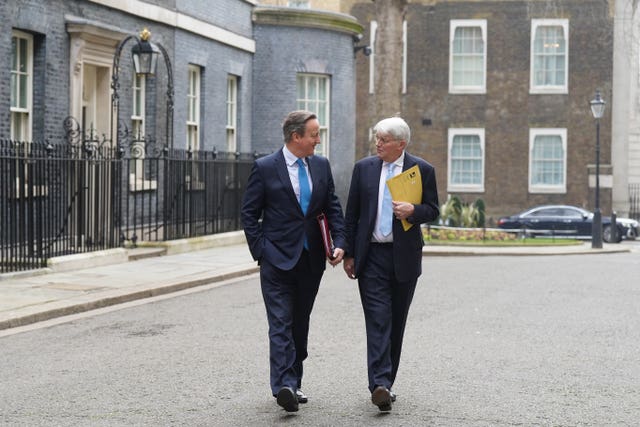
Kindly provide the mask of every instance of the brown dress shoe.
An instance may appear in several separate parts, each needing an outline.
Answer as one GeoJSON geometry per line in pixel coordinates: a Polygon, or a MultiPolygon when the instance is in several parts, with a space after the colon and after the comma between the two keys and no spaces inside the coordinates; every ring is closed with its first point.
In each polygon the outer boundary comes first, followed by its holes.
{"type": "Polygon", "coordinates": [[[392,400],[390,391],[386,387],[382,386],[377,386],[372,393],[371,400],[374,405],[378,406],[379,410],[384,412],[392,410],[392,400]]]}

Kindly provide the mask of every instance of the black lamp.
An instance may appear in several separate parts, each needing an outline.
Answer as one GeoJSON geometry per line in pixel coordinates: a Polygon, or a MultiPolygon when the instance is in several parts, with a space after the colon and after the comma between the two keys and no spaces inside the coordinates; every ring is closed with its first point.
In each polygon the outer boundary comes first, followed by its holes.
{"type": "Polygon", "coordinates": [[[151,34],[146,27],[140,34],[137,44],[132,47],[132,54],[134,66],[136,74],[153,75],[156,71],[158,57],[160,52],[158,48],[149,41],[151,34]]]}

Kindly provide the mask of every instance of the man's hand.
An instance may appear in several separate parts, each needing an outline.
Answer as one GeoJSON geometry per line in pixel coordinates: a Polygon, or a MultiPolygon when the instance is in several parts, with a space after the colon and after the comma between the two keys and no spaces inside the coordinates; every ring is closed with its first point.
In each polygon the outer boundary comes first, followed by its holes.
{"type": "Polygon", "coordinates": [[[405,202],[393,201],[393,212],[395,217],[400,220],[406,219],[414,214],[415,206],[411,203],[405,202]]]}
{"type": "Polygon", "coordinates": [[[340,248],[335,248],[333,254],[333,260],[329,258],[329,263],[334,267],[342,261],[344,256],[344,250],[340,248]]]}
{"type": "Polygon", "coordinates": [[[343,268],[349,278],[354,279],[355,279],[355,267],[354,258],[348,257],[344,259],[343,268]]]}

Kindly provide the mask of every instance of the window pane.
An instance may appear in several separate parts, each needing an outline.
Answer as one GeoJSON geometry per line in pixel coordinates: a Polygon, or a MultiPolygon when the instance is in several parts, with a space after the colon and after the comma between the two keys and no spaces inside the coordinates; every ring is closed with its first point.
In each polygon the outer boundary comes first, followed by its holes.
{"type": "Polygon", "coordinates": [[[549,185],[560,185],[564,184],[563,180],[564,174],[564,152],[562,144],[562,138],[558,135],[539,135],[535,137],[532,153],[532,184],[549,185]]]}
{"type": "Polygon", "coordinates": [[[463,184],[482,185],[482,149],[479,135],[457,135],[453,138],[451,150],[451,184],[463,184]]]}
{"type": "Polygon", "coordinates": [[[326,79],[320,79],[318,83],[319,87],[319,93],[318,98],[322,100],[326,99],[327,98],[326,93],[326,83],[327,83],[326,79]]]}
{"type": "Polygon", "coordinates": [[[12,34],[11,43],[11,67],[9,79],[10,108],[14,110],[11,115],[11,139],[28,140],[31,136],[31,130],[29,126],[30,118],[31,101],[30,96],[32,82],[29,67],[31,62],[30,53],[32,41],[31,36],[24,34],[16,33],[12,34]]]}
{"type": "Polygon", "coordinates": [[[28,76],[23,74],[19,76],[19,95],[20,93],[19,102],[19,107],[22,108],[28,108],[27,100],[28,88],[27,90],[28,80],[28,76]]]}
{"type": "Polygon", "coordinates": [[[533,60],[534,68],[534,84],[540,86],[564,86],[566,81],[566,43],[562,26],[539,26],[536,30],[534,44],[534,56],[533,60]]]}
{"type": "Polygon", "coordinates": [[[309,99],[317,99],[318,95],[317,91],[318,81],[317,83],[317,78],[313,77],[310,77],[308,83],[308,94],[306,98],[309,99]]]}
{"type": "Polygon", "coordinates": [[[134,96],[133,115],[136,116],[140,117],[140,94],[138,90],[134,88],[134,96]]]}
{"type": "Polygon", "coordinates": [[[199,141],[199,130],[200,113],[199,111],[200,101],[201,68],[194,65],[189,65],[188,78],[187,109],[187,128],[186,139],[187,147],[194,151],[194,152],[200,150],[199,141]]]}
{"type": "Polygon", "coordinates": [[[326,155],[327,145],[329,138],[329,102],[330,82],[328,77],[318,75],[300,74],[297,77],[297,84],[296,88],[297,92],[297,108],[312,111],[317,115],[320,126],[320,135],[321,143],[316,148],[316,154],[326,155]]]}
{"type": "Polygon", "coordinates": [[[482,29],[479,27],[468,27],[460,26],[455,29],[454,38],[452,45],[452,82],[454,86],[482,86],[484,83],[484,41],[482,37],[482,29]]]}
{"type": "Polygon", "coordinates": [[[143,115],[143,105],[144,103],[143,94],[144,76],[138,75],[134,78],[134,101],[133,112],[134,116],[139,117],[143,115]]]}
{"type": "Polygon", "coordinates": [[[11,87],[10,102],[10,106],[13,107],[18,107],[18,92],[17,75],[15,74],[11,74],[10,83],[11,87]]]}
{"type": "Polygon", "coordinates": [[[228,75],[227,82],[227,93],[226,106],[227,104],[226,112],[227,116],[226,121],[226,141],[227,151],[232,152],[236,152],[237,150],[236,136],[237,118],[237,89],[238,85],[236,76],[228,75]]]}
{"type": "Polygon", "coordinates": [[[227,129],[227,151],[231,152],[235,152],[236,151],[236,147],[235,130],[231,129],[227,129]]]}
{"type": "Polygon", "coordinates": [[[25,141],[25,127],[27,120],[26,114],[13,112],[11,114],[11,132],[13,140],[21,141],[25,141]]]}
{"type": "Polygon", "coordinates": [[[25,39],[19,39],[19,66],[18,70],[22,73],[26,73],[27,71],[27,40],[25,39]]]}

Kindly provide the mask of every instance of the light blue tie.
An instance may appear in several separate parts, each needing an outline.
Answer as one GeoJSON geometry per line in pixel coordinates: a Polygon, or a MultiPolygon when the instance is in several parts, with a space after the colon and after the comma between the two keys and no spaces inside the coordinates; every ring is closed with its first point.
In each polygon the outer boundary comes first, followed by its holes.
{"type": "MultiPolygon", "coordinates": [[[[388,186],[385,182],[384,187],[383,197],[380,216],[379,227],[379,231],[383,236],[387,236],[391,233],[392,229],[392,219],[393,215],[392,200],[390,192],[388,186]]],[[[393,176],[393,170],[394,164],[390,163],[388,166],[388,170],[387,175],[385,181],[387,180],[393,176]]]]}
{"type": "Polygon", "coordinates": [[[307,173],[302,159],[298,159],[296,162],[298,165],[298,174],[300,193],[300,202],[301,208],[304,214],[306,214],[310,199],[311,195],[311,192],[307,173]]]}

